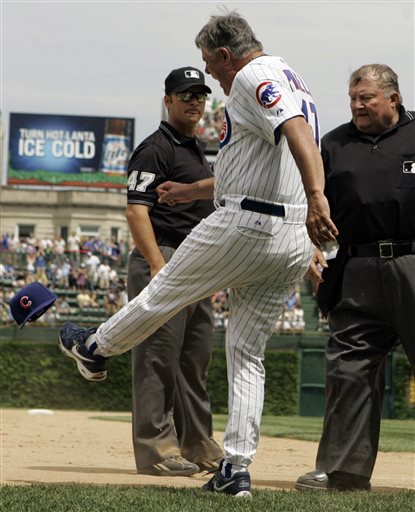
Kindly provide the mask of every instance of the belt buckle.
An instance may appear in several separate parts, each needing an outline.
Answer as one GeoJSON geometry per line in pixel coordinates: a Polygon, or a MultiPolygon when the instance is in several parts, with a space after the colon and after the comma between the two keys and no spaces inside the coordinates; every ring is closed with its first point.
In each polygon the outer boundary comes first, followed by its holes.
{"type": "Polygon", "coordinates": [[[389,259],[394,257],[393,250],[393,242],[379,242],[379,254],[380,258],[389,259]]]}

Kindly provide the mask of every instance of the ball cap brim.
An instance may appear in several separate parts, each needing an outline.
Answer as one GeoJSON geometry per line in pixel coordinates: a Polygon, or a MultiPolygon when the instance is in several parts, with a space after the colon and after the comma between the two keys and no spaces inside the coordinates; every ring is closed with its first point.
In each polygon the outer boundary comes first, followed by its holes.
{"type": "Polygon", "coordinates": [[[37,319],[45,313],[53,304],[58,297],[45,286],[39,282],[34,282],[19,290],[12,298],[9,304],[12,316],[16,323],[22,328],[27,322],[31,322],[37,319]]]}

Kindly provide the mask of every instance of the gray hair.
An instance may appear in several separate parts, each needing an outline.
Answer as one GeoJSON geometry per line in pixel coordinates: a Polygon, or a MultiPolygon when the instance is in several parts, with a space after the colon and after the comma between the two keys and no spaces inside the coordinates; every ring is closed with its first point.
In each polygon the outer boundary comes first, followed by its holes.
{"type": "Polygon", "coordinates": [[[375,80],[379,88],[385,91],[385,97],[389,97],[394,93],[398,93],[398,106],[402,104],[402,97],[399,88],[398,76],[389,66],[382,64],[368,64],[360,67],[351,74],[349,81],[349,86],[356,86],[362,79],[369,77],[375,80]]]}
{"type": "Polygon", "coordinates": [[[219,48],[224,47],[228,49],[236,58],[240,58],[246,55],[247,53],[255,50],[262,51],[263,47],[256,37],[250,26],[244,18],[234,11],[222,15],[212,15],[209,21],[200,31],[196,37],[195,42],[197,48],[204,49],[210,53],[215,53],[219,48]]]}

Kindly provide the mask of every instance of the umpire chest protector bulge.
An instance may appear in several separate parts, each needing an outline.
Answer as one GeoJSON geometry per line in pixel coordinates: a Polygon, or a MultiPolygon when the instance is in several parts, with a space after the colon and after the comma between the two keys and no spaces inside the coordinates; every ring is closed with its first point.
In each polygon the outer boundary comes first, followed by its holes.
{"type": "Polygon", "coordinates": [[[415,113],[407,111],[402,107],[398,124],[392,129],[377,137],[367,136],[358,131],[352,123],[345,124],[328,133],[322,140],[322,153],[326,177],[326,187],[325,192],[330,204],[332,218],[340,233],[338,239],[339,245],[361,244],[390,239],[397,240],[410,240],[415,238],[415,113]]]}

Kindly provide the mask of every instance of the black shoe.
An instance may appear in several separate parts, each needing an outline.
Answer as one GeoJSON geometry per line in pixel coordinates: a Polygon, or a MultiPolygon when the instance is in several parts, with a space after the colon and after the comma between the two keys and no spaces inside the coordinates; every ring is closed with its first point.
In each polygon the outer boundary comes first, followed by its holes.
{"type": "Polygon", "coordinates": [[[96,332],[95,328],[88,329],[80,327],[72,322],[67,322],[60,331],[59,340],[59,344],[63,353],[70,358],[76,361],[79,373],[88,381],[101,381],[106,379],[107,375],[107,358],[100,356],[90,354],[85,344],[90,335],[96,332]]]}
{"type": "Polygon", "coordinates": [[[236,497],[251,498],[252,496],[250,491],[251,485],[250,475],[248,471],[240,472],[236,473],[231,477],[229,479],[224,477],[221,473],[222,462],[220,468],[206,484],[202,486],[202,489],[207,491],[228,494],[236,497]]]}
{"type": "Polygon", "coordinates": [[[335,472],[328,474],[320,470],[315,470],[299,477],[295,485],[295,489],[302,491],[307,490],[336,491],[342,491],[363,490],[370,491],[371,488],[370,479],[365,477],[343,472],[335,472]]]}
{"type": "Polygon", "coordinates": [[[190,462],[184,458],[180,456],[172,456],[158,463],[148,467],[136,469],[138,474],[144,474],[158,476],[189,476],[197,473],[200,471],[199,466],[195,464],[190,462]]]}

